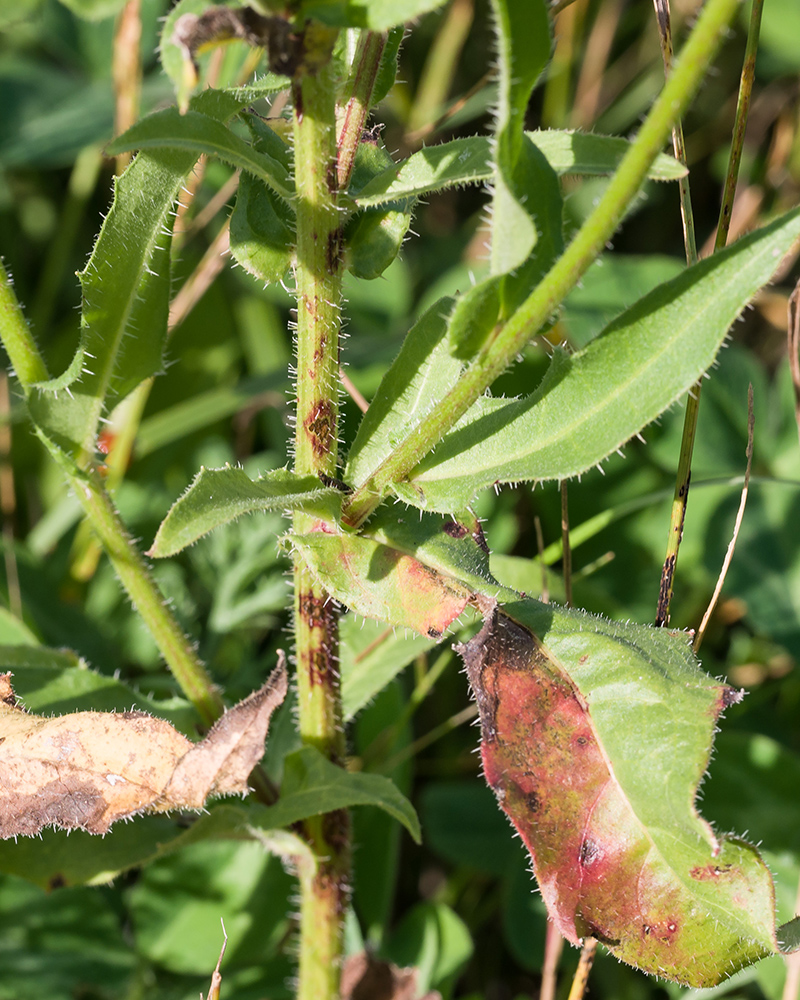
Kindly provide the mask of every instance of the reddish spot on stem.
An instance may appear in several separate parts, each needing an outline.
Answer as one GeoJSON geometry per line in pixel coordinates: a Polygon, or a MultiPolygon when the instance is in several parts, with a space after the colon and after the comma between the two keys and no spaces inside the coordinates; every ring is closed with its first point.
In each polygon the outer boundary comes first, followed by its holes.
{"type": "Polygon", "coordinates": [[[337,228],[328,233],[326,252],[326,261],[328,272],[333,275],[338,269],[341,262],[342,244],[342,232],[340,228],[337,228]]]}
{"type": "Polygon", "coordinates": [[[331,599],[327,597],[322,597],[310,592],[300,593],[298,604],[299,614],[307,623],[310,629],[325,628],[331,623],[336,621],[331,599]]]}
{"type": "Polygon", "coordinates": [[[317,402],[304,422],[304,426],[313,451],[318,456],[330,453],[333,443],[334,413],[332,404],[328,399],[317,402]]]}

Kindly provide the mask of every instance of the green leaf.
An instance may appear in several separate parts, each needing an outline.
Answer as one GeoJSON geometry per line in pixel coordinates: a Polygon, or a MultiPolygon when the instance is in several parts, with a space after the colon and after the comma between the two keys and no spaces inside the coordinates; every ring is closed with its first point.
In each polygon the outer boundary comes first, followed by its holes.
{"type": "Polygon", "coordinates": [[[777,931],[777,937],[780,951],[784,954],[791,954],[800,951],[800,917],[795,917],[794,919],[780,926],[777,931]]]}
{"type": "Polygon", "coordinates": [[[130,150],[151,149],[187,150],[197,155],[214,155],[236,168],[244,170],[261,179],[279,195],[288,201],[293,197],[293,181],[287,168],[276,158],[258,151],[238,136],[221,122],[197,111],[190,111],[182,115],[175,106],[155,113],[141,120],[109,144],[106,151],[109,156],[130,150]]]}
{"type": "Polygon", "coordinates": [[[265,284],[279,283],[290,268],[293,254],[294,234],[282,217],[286,206],[276,194],[259,180],[244,173],[239,182],[236,202],[230,221],[230,251],[235,260],[247,271],[265,284]]]}
{"type": "Polygon", "coordinates": [[[99,21],[119,14],[125,4],[126,0],[60,0],[63,4],[77,16],[89,21],[99,21]]]}
{"type": "Polygon", "coordinates": [[[277,950],[289,927],[289,898],[297,883],[283,870],[279,859],[267,853],[259,843],[206,842],[189,845],[147,867],[130,891],[129,902],[137,953],[173,973],[193,974],[207,966],[209,956],[219,951],[222,918],[231,955],[235,955],[237,965],[261,962],[277,950]]]}
{"type": "Polygon", "coordinates": [[[175,840],[179,830],[174,821],[161,816],[138,817],[135,822],[117,825],[102,838],[81,831],[45,830],[36,838],[20,838],[16,843],[12,840],[0,840],[0,871],[22,877],[46,890],[84,885],[100,885],[108,882],[124,871],[144,864],[158,855],[163,846],[175,840]]]}
{"type": "Polygon", "coordinates": [[[285,372],[243,379],[237,385],[217,387],[167,407],[159,412],[145,418],[141,425],[136,444],[136,455],[141,457],[240,411],[255,399],[272,397],[275,405],[283,405],[288,381],[285,372]]]}
{"type": "Polygon", "coordinates": [[[359,483],[390,454],[397,441],[402,440],[409,428],[420,422],[433,406],[456,382],[462,370],[462,363],[451,356],[447,342],[447,323],[455,301],[451,298],[442,298],[427,310],[407,334],[400,352],[383,379],[373,401],[363,418],[348,455],[345,477],[348,482],[359,483]]]}
{"type": "MultiPolygon", "coordinates": [[[[291,264],[294,251],[295,210],[259,179],[245,172],[239,182],[236,204],[230,220],[230,249],[233,256],[247,271],[266,284],[280,283],[291,264]]],[[[289,171],[289,147],[255,115],[247,115],[246,119],[257,151],[273,157],[289,171]]]]}
{"type": "Polygon", "coordinates": [[[568,332],[570,343],[577,348],[584,347],[625,309],[656,287],[683,272],[686,265],[683,259],[654,254],[640,256],[614,253],[605,253],[598,258],[585,274],[579,286],[574,289],[564,302],[561,320],[568,332]]]}
{"type": "Polygon", "coordinates": [[[305,17],[312,17],[334,27],[359,27],[379,31],[383,31],[404,23],[441,6],[445,0],[304,0],[302,7],[305,17]]]}
{"type": "MultiPolygon", "coordinates": [[[[45,440],[71,460],[79,460],[92,453],[102,413],[120,401],[138,381],[162,371],[167,328],[170,282],[169,253],[173,207],[185,178],[199,155],[192,151],[162,150],[138,157],[116,184],[114,200],[81,279],[83,300],[80,343],[74,359],[64,374],[32,389],[28,402],[29,410],[45,440]]],[[[205,119],[230,117],[241,107],[235,97],[207,90],[194,101],[205,119]]]]}
{"type": "Polygon", "coordinates": [[[400,25],[389,30],[374,85],[371,101],[373,106],[379,104],[388,94],[394,85],[397,77],[398,65],[398,56],[405,32],[404,26],[400,25]]]}
{"type": "Polygon", "coordinates": [[[161,558],[175,554],[215,528],[232,521],[243,515],[260,511],[279,511],[300,509],[329,518],[334,517],[341,495],[338,490],[323,486],[315,476],[299,476],[285,469],[274,470],[254,481],[241,468],[227,467],[220,469],[201,469],[186,492],[172,507],[160,527],[148,555],[161,558]]]}
{"type": "Polygon", "coordinates": [[[346,722],[351,720],[417,656],[435,647],[435,640],[418,634],[407,634],[383,623],[374,620],[360,621],[350,613],[342,618],[340,624],[340,662],[343,714],[346,722]]]}
{"type": "Polygon", "coordinates": [[[466,361],[475,355],[497,324],[509,318],[562,252],[562,200],[557,176],[539,149],[524,134],[525,113],[532,90],[550,55],[550,21],[543,0],[494,0],[493,8],[497,25],[499,65],[499,94],[494,151],[493,197],[491,211],[490,275],[459,301],[452,317],[449,338],[452,352],[466,361]]]}
{"type": "Polygon", "coordinates": [[[45,892],[18,879],[4,877],[0,882],[0,907],[4,915],[4,928],[0,950],[0,960],[3,966],[2,995],[9,1000],[36,1000],[42,996],[52,1000],[74,1000],[78,997],[110,998],[128,996],[135,985],[140,966],[121,921],[119,903],[110,894],[91,889],[45,892]]]}
{"type": "Polygon", "coordinates": [[[0,671],[12,672],[14,691],[26,709],[36,714],[65,714],[82,711],[108,711],[123,712],[135,709],[166,719],[187,735],[196,736],[197,714],[188,702],[182,699],[157,700],[144,695],[117,679],[92,670],[74,653],[68,650],[34,646],[5,646],[0,646],[0,671]]]}
{"type": "MultiPolygon", "coordinates": [[[[483,135],[456,139],[420,150],[401,162],[388,167],[367,184],[355,197],[357,204],[364,207],[373,206],[408,197],[416,197],[453,187],[490,181],[494,175],[490,138],[483,135]]],[[[613,173],[621,161],[630,143],[623,138],[560,130],[539,130],[525,133],[531,142],[537,147],[556,174],[601,175],[613,173]]],[[[659,180],[675,180],[686,175],[686,168],[671,156],[660,153],[651,167],[647,177],[659,180]]]]}
{"type": "MultiPolygon", "coordinates": [[[[410,226],[415,199],[393,201],[379,208],[361,210],[350,219],[345,227],[346,263],[348,270],[358,278],[371,279],[379,277],[397,256],[410,226]]],[[[381,174],[392,162],[391,157],[381,145],[363,142],[358,149],[349,191],[351,195],[356,195],[373,178],[381,174]]]]}
{"type": "Polygon", "coordinates": [[[367,805],[379,807],[403,824],[417,843],[421,843],[421,832],[416,812],[411,804],[388,778],[377,774],[348,772],[330,762],[318,751],[310,747],[305,747],[286,757],[280,799],[274,806],[257,808],[248,813],[248,823],[252,828],[268,830],[286,827],[308,817],[360,805],[367,805]]]}
{"type": "Polygon", "coordinates": [[[426,844],[444,860],[455,866],[464,866],[479,872],[502,876],[508,869],[509,863],[518,860],[519,848],[510,837],[507,821],[497,809],[497,804],[489,789],[481,782],[462,780],[432,781],[424,786],[420,800],[420,812],[426,835],[426,844]]]}
{"type": "Polygon", "coordinates": [[[332,596],[358,614],[412,629],[437,640],[465,609],[470,595],[469,589],[456,581],[446,579],[413,557],[394,548],[365,537],[325,532],[287,535],[293,550],[332,596]]]}
{"type": "MultiPolygon", "coordinates": [[[[631,143],[623,138],[569,130],[548,129],[533,131],[526,133],[559,175],[609,175],[614,173],[625,155],[631,143]]],[[[688,168],[669,154],[659,154],[649,169],[647,178],[657,180],[677,180],[688,175],[688,168]]]]}
{"type": "Polygon", "coordinates": [[[465,508],[479,490],[496,483],[565,478],[578,475],[602,461],[684,394],[711,364],[730,327],[753,296],[769,280],[800,231],[800,210],[795,210],[655,289],[614,321],[582,351],[571,356],[558,349],[543,381],[533,396],[511,401],[484,396],[414,471],[409,482],[396,486],[397,494],[415,506],[443,512],[465,508]]]}
{"type": "Polygon", "coordinates": [[[326,530],[286,536],[312,572],[335,598],[358,614],[416,631],[435,640],[465,611],[468,602],[477,592],[492,599],[513,600],[519,595],[497,583],[489,571],[489,553],[478,519],[471,511],[463,511],[456,517],[396,518],[390,510],[378,513],[359,536],[326,530]]]}
{"type": "Polygon", "coordinates": [[[496,143],[496,171],[492,209],[492,231],[490,264],[491,274],[504,274],[525,262],[536,244],[538,233],[534,218],[538,205],[538,191],[527,191],[527,180],[515,175],[525,143],[524,119],[531,92],[549,59],[551,45],[549,16],[542,0],[494,0],[492,4],[498,32],[499,94],[495,139],[496,143]],[[527,196],[532,194],[535,200],[533,205],[527,203],[527,196]]]}
{"type": "Polygon", "coordinates": [[[417,985],[418,990],[427,994],[430,987],[444,987],[447,980],[455,976],[472,955],[473,943],[469,929],[455,912],[444,903],[424,902],[413,907],[393,931],[389,940],[382,950],[391,961],[401,967],[414,967],[418,972],[417,985]]]}
{"type": "Polygon", "coordinates": [[[484,775],[531,853],[536,876],[553,923],[575,945],[590,933],[622,960],[645,971],[697,987],[709,987],[776,950],[773,884],[768,870],[753,846],[733,837],[717,837],[693,805],[710,753],[715,723],[722,710],[742,695],[700,671],[686,634],[605,620],[532,601],[520,601],[492,611],[481,634],[459,649],[480,711],[484,775]]]}

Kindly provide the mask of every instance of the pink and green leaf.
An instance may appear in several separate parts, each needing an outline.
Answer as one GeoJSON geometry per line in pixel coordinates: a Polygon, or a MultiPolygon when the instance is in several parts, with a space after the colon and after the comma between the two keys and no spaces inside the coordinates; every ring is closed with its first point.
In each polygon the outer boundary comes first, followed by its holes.
{"type": "Polygon", "coordinates": [[[576,944],[589,934],[599,939],[620,959],[647,972],[698,987],[712,986],[740,969],[776,951],[774,890],[770,874],[754,847],[737,838],[718,836],[696,811],[695,797],[709,758],[715,724],[723,708],[739,699],[739,693],[705,674],[694,659],[685,634],[610,622],[524,600],[492,612],[481,634],[460,648],[481,715],[483,765],[486,778],[531,853],[535,873],[552,920],[567,939],[576,944]]]}

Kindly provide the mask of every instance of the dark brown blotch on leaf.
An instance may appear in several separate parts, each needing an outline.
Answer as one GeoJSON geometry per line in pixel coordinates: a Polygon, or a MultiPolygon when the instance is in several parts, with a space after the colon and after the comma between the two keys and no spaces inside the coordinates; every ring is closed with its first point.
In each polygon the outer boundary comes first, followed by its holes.
{"type": "Polygon", "coordinates": [[[456,521],[448,521],[443,524],[442,529],[447,536],[457,539],[463,538],[469,533],[466,527],[456,521]]]}

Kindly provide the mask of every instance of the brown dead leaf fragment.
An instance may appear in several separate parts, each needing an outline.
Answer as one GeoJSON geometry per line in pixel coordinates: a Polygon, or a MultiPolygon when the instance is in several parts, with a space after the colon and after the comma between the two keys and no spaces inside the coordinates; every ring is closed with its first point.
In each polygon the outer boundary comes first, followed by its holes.
{"type": "Polygon", "coordinates": [[[0,675],[0,838],[35,835],[48,826],[105,834],[113,822],[139,813],[201,808],[210,795],[246,794],[248,776],[262,756],[271,714],[284,699],[288,684],[283,658],[264,686],[224,714],[201,742],[194,744],[165,721],[137,711],[119,713],[83,712],[48,718],[29,714],[14,704],[9,674],[0,675]]]}
{"type": "MultiPolygon", "coordinates": [[[[377,958],[367,952],[361,952],[347,957],[342,971],[341,988],[342,1000],[414,1000],[418,997],[417,981],[419,971],[415,968],[402,968],[377,958]]],[[[441,1000],[441,995],[436,991],[429,991],[419,1000],[441,1000]]]]}

